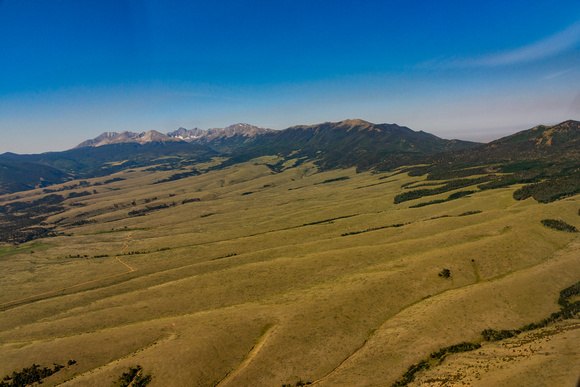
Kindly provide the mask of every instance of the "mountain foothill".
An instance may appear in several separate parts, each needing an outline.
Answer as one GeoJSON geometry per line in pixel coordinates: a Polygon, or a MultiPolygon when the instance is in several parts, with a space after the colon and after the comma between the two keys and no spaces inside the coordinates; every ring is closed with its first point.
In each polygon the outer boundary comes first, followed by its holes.
{"type": "Polygon", "coordinates": [[[127,132],[106,132],[93,139],[84,141],[68,151],[26,155],[7,153],[0,155],[0,193],[8,193],[48,186],[73,179],[103,176],[131,168],[158,164],[161,157],[177,157],[194,163],[208,160],[215,157],[226,157],[222,164],[226,166],[267,155],[290,156],[314,160],[320,168],[326,169],[355,167],[361,171],[374,169],[387,170],[405,165],[432,164],[472,165],[498,161],[511,163],[549,158],[566,162],[576,162],[579,158],[579,122],[568,121],[552,126],[538,126],[486,144],[457,140],[446,140],[422,131],[414,131],[406,127],[393,124],[374,124],[357,119],[338,122],[296,126],[283,130],[272,130],[246,124],[236,124],[228,127],[204,130],[180,128],[166,135],[154,130],[141,133],[127,132]]]}
{"type": "Polygon", "coordinates": [[[41,383],[48,386],[130,385],[135,386],[264,386],[545,385],[574,385],[578,379],[577,343],[580,339],[580,122],[571,120],[554,125],[540,125],[485,144],[444,138],[396,124],[377,124],[354,119],[273,130],[245,124],[205,130],[180,128],[172,132],[106,132],[67,151],[25,155],[3,153],[0,160],[0,387],[41,383]]]}

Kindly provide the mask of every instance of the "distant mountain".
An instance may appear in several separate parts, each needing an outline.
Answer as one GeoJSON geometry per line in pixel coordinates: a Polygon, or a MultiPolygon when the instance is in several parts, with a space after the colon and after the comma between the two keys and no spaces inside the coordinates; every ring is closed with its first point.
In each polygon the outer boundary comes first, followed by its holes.
{"type": "Polygon", "coordinates": [[[178,138],[188,142],[206,145],[217,152],[229,153],[247,143],[251,142],[257,137],[269,133],[276,132],[276,131],[243,123],[239,123],[223,128],[213,128],[205,131],[197,128],[189,130],[182,128],[167,134],[169,137],[178,138]]]}
{"type": "Polygon", "coordinates": [[[126,131],[121,132],[123,133],[110,132],[106,132],[95,138],[90,140],[87,140],[76,146],[74,149],[89,147],[96,147],[113,144],[128,143],[136,143],[142,145],[148,143],[160,143],[182,141],[182,139],[166,135],[154,130],[152,130],[147,132],[137,133],[126,131]]]}
{"type": "MultiPolygon", "coordinates": [[[[216,156],[227,157],[217,169],[265,155],[274,155],[312,160],[322,169],[355,167],[359,170],[388,169],[405,165],[432,164],[428,167],[415,168],[415,173],[450,171],[478,165],[498,163],[505,167],[514,163],[529,163],[551,176],[561,176],[580,163],[580,122],[568,121],[552,126],[538,126],[486,144],[457,140],[446,140],[422,131],[414,131],[407,127],[394,124],[375,124],[361,120],[355,119],[338,122],[329,122],[313,125],[300,125],[277,131],[244,124],[206,130],[181,128],[168,134],[152,131],[140,133],[125,132],[119,133],[107,132],[68,151],[47,153],[36,155],[19,155],[8,153],[0,155],[0,163],[9,165],[0,176],[0,186],[3,193],[56,183],[68,178],[86,178],[106,175],[128,168],[149,167],[175,169],[209,160],[216,156]],[[548,171],[544,165],[558,164],[553,173],[548,171]],[[49,167],[43,168],[34,171],[34,165],[49,167]]],[[[537,179],[545,175],[533,172],[537,179]]],[[[529,167],[517,166],[521,170],[529,167]]]]}
{"type": "Polygon", "coordinates": [[[569,120],[553,126],[547,126],[541,125],[492,142],[481,147],[481,151],[484,152],[486,157],[496,159],[502,157],[512,158],[549,157],[580,159],[580,121],[569,120]]]}
{"type": "Polygon", "coordinates": [[[70,178],[68,174],[57,169],[49,166],[33,163],[15,161],[17,162],[0,162],[0,194],[10,193],[44,187],[65,182],[70,178]]]}
{"type": "MultiPolygon", "coordinates": [[[[49,152],[40,154],[22,155],[7,153],[0,155],[0,163],[12,164],[21,163],[31,163],[54,168],[61,172],[75,178],[87,178],[99,176],[105,176],[125,169],[173,163],[176,167],[184,163],[192,164],[209,160],[219,154],[205,146],[197,144],[190,144],[179,140],[174,141],[152,141],[141,144],[137,142],[123,142],[97,146],[77,147],[73,149],[61,152],[49,152]]],[[[5,186],[9,182],[0,178],[0,186],[5,186]]]]}
{"type": "Polygon", "coordinates": [[[93,139],[87,140],[78,145],[74,148],[72,149],[92,146],[99,146],[109,144],[116,138],[119,136],[119,133],[113,132],[104,132],[99,136],[93,139]]]}
{"type": "Polygon", "coordinates": [[[356,166],[362,170],[371,168],[380,163],[388,162],[395,166],[411,163],[426,155],[459,149],[475,147],[478,143],[456,140],[446,140],[425,132],[416,132],[406,127],[393,124],[375,124],[357,119],[338,122],[329,122],[308,126],[302,125],[289,128],[285,130],[268,132],[255,138],[233,152],[234,160],[248,159],[265,154],[277,154],[288,155],[292,153],[299,157],[305,157],[316,159],[323,168],[349,167],[356,166]]]}
{"type": "Polygon", "coordinates": [[[540,125],[471,149],[444,153],[426,157],[423,166],[410,167],[406,171],[413,176],[427,175],[427,180],[439,180],[463,178],[471,176],[493,173],[498,174],[486,183],[478,186],[481,190],[506,187],[516,184],[526,184],[512,194],[515,200],[521,200],[531,197],[540,202],[545,203],[580,193],[580,122],[570,120],[551,126],[540,125]]]}
{"type": "MultiPolygon", "coordinates": [[[[385,162],[392,166],[396,166],[415,163],[426,155],[475,146],[479,144],[457,140],[445,140],[424,132],[416,132],[408,128],[392,124],[374,124],[360,120],[348,120],[334,123],[330,122],[309,126],[301,125],[278,131],[245,124],[237,124],[224,128],[217,128],[205,130],[180,128],[166,135],[156,131],[137,133],[125,131],[121,133],[106,132],[93,139],[85,141],[74,148],[63,152],[52,152],[35,155],[22,155],[8,154],[0,155],[0,162],[37,164],[55,169],[67,176],[86,178],[106,175],[125,169],[164,164],[164,168],[178,168],[220,156],[229,157],[222,167],[266,155],[281,155],[312,159],[323,169],[350,167],[355,166],[361,170],[368,169],[385,162]]],[[[13,187],[11,177],[0,180],[0,186],[13,187]]],[[[38,184],[26,186],[34,188],[38,184]]],[[[5,188],[12,192],[15,188],[5,188]]]]}
{"type": "Polygon", "coordinates": [[[254,136],[263,134],[269,132],[273,132],[273,130],[259,127],[243,123],[239,123],[223,128],[213,128],[205,131],[198,128],[191,129],[191,130],[180,128],[173,132],[167,133],[167,136],[181,139],[188,142],[195,142],[199,140],[203,140],[207,143],[218,138],[230,138],[234,136],[254,137],[254,136]]]}
{"type": "Polygon", "coordinates": [[[125,143],[136,143],[141,145],[154,142],[159,143],[174,142],[183,141],[197,144],[210,145],[211,148],[216,147],[220,152],[229,151],[235,147],[234,144],[243,143],[252,138],[269,132],[273,132],[273,130],[250,125],[248,124],[239,123],[223,128],[215,128],[204,130],[197,128],[191,129],[179,128],[178,130],[165,134],[152,130],[147,132],[137,133],[126,131],[120,133],[112,132],[106,132],[93,139],[87,140],[79,144],[73,149],[90,147],[97,147],[107,145],[125,143]]]}
{"type": "Polygon", "coordinates": [[[448,153],[439,155],[430,159],[430,162],[436,162],[462,164],[528,161],[532,160],[554,162],[563,161],[567,162],[580,161],[580,121],[569,120],[553,126],[540,125],[471,149],[448,153]]]}
{"type": "Polygon", "coordinates": [[[205,131],[199,128],[187,129],[180,127],[179,129],[173,132],[167,133],[167,136],[179,139],[188,142],[192,142],[200,138],[205,135],[205,131]]]}

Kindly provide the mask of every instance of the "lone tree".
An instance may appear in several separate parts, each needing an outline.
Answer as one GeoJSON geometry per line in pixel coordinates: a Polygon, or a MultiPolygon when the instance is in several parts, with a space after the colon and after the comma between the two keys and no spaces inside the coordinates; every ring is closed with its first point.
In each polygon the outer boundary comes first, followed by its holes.
{"type": "Polygon", "coordinates": [[[449,278],[451,274],[450,270],[446,268],[444,268],[438,275],[441,277],[445,278],[449,278]]]}

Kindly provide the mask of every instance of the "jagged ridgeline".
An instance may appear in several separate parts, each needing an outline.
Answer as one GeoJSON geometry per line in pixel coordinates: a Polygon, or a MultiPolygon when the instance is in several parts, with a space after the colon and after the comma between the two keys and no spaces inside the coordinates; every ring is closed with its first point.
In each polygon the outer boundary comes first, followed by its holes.
{"type": "Polygon", "coordinates": [[[94,139],[85,141],[73,149],[62,152],[52,152],[35,155],[19,155],[8,153],[0,155],[4,173],[0,171],[0,193],[7,193],[46,186],[71,179],[86,178],[104,176],[127,169],[148,166],[158,166],[166,169],[176,169],[210,160],[219,156],[227,158],[221,163],[223,167],[267,155],[277,155],[315,161],[322,169],[356,167],[360,170],[367,170],[378,165],[392,167],[420,162],[425,156],[458,149],[475,147],[477,143],[455,140],[445,140],[427,133],[392,124],[374,124],[360,120],[347,120],[342,122],[293,127],[277,131],[239,123],[223,129],[211,129],[204,131],[196,128],[189,130],[181,128],[165,135],[155,131],[140,133],[124,132],[120,133],[106,132],[94,139]]]}
{"type": "MultiPolygon", "coordinates": [[[[8,193],[60,183],[68,179],[104,176],[126,169],[157,165],[167,169],[175,169],[209,160],[219,156],[227,158],[221,163],[223,167],[267,155],[277,155],[312,160],[322,169],[356,167],[360,171],[372,169],[387,170],[404,165],[427,164],[431,166],[412,169],[411,173],[429,173],[429,179],[466,176],[474,166],[495,164],[498,172],[512,174],[492,184],[505,186],[516,183],[570,175],[577,172],[580,149],[579,122],[567,121],[554,126],[540,126],[485,144],[456,140],[445,140],[428,133],[393,124],[374,124],[360,120],[346,120],[341,122],[294,127],[277,131],[240,123],[223,129],[179,129],[166,135],[155,131],[140,133],[125,132],[119,133],[107,132],[68,151],[43,153],[38,155],[18,155],[10,153],[0,155],[0,193],[8,193]]],[[[557,184],[576,185],[575,181],[557,184]]]]}

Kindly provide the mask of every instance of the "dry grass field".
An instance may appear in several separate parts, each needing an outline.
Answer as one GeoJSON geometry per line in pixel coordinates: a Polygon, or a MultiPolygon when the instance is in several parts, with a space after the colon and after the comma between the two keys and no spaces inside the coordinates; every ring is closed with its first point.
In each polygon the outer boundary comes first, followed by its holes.
{"type": "MultiPolygon", "coordinates": [[[[0,377],[36,363],[45,366],[76,361],[43,381],[46,386],[110,386],[130,367],[139,365],[152,377],[151,386],[278,386],[307,381],[319,386],[390,386],[411,366],[440,348],[466,341],[480,341],[483,329],[514,329],[542,319],[559,310],[559,291],[580,281],[580,234],[549,229],[540,223],[545,218],[559,219],[580,229],[580,195],[545,204],[513,200],[512,193],[519,186],[477,192],[453,201],[409,209],[426,198],[394,204],[393,197],[404,190],[401,185],[425,179],[401,173],[355,173],[354,169],[320,172],[313,164],[289,160],[284,171],[276,173],[266,165],[278,162],[277,157],[265,157],[223,169],[209,170],[201,175],[155,184],[177,172],[132,170],[113,175],[126,180],[92,187],[97,193],[64,201],[67,211],[48,218],[63,234],[14,247],[0,246],[0,377]],[[444,269],[451,271],[449,279],[438,275],[444,269]]],[[[573,385],[580,375],[579,338],[578,319],[549,327],[500,342],[484,343],[480,350],[449,356],[440,366],[419,375],[415,383],[437,385],[573,385]],[[512,355],[513,362],[501,360],[512,355]]],[[[19,193],[21,201],[45,195],[39,190],[19,193]]],[[[450,192],[426,199],[446,199],[450,192]]],[[[92,184],[112,177],[89,179],[92,184]]],[[[8,203],[15,195],[1,197],[8,203]]]]}

